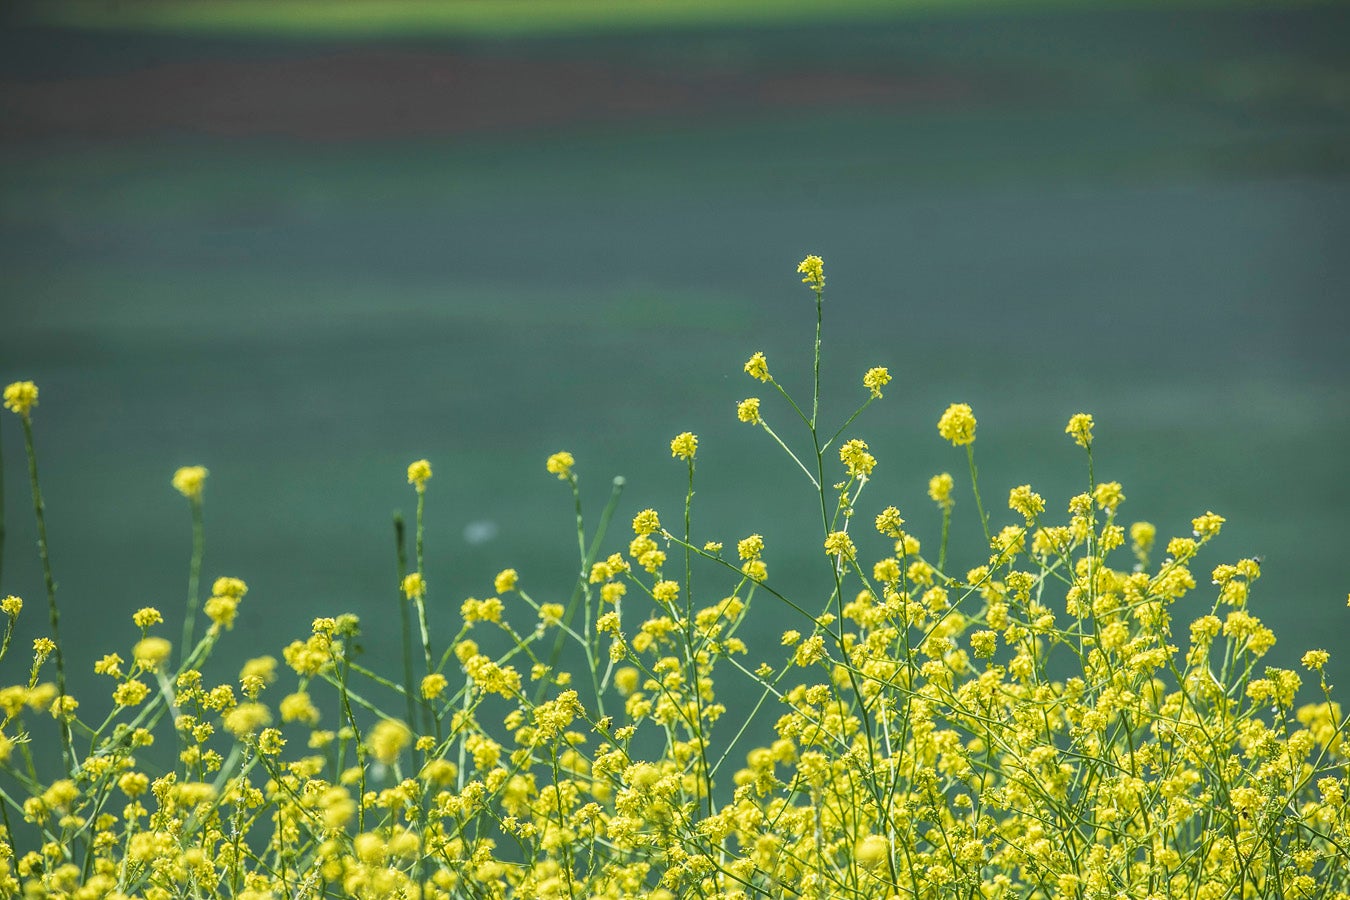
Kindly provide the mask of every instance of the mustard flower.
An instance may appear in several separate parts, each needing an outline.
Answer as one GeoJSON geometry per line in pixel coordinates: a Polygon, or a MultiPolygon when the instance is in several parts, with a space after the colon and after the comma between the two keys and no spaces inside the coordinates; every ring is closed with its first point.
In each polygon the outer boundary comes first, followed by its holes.
{"type": "Polygon", "coordinates": [[[873,834],[863,838],[856,843],[854,850],[854,857],[860,865],[870,869],[878,867],[887,861],[890,853],[890,844],[883,836],[873,834]]]}
{"type": "Polygon", "coordinates": [[[948,473],[942,473],[932,477],[929,482],[928,493],[931,499],[943,509],[948,509],[953,505],[952,492],[954,488],[954,478],[948,473]]]}
{"type": "Polygon", "coordinates": [[[816,255],[808,255],[798,265],[797,272],[803,275],[802,282],[809,285],[818,292],[823,289],[825,282],[825,277],[823,273],[823,259],[816,255]]]}
{"type": "Polygon", "coordinates": [[[166,639],[152,636],[144,638],[136,643],[133,648],[133,657],[138,665],[149,671],[156,671],[161,668],[172,652],[172,643],[166,639]]]}
{"type": "Polygon", "coordinates": [[[387,766],[395,764],[404,749],[411,743],[412,735],[407,725],[399,720],[383,719],[372,727],[367,736],[367,747],[378,761],[387,766]]]}
{"type": "Polygon", "coordinates": [[[207,600],[203,606],[203,610],[215,626],[222,627],[228,630],[233,628],[237,612],[238,600],[232,597],[222,596],[213,596],[207,600]]]}
{"type": "Polygon", "coordinates": [[[881,389],[893,379],[886,367],[872,367],[863,375],[863,385],[871,391],[871,396],[878,399],[883,397],[881,389]]]}
{"type": "Polygon", "coordinates": [[[149,687],[141,681],[131,680],[119,685],[113,694],[114,703],[119,706],[126,707],[138,706],[149,694],[149,687]]]}
{"type": "Polygon", "coordinates": [[[3,395],[4,407],[24,419],[29,419],[32,407],[37,406],[39,390],[35,383],[31,381],[23,381],[9,384],[4,390],[3,395]]]}
{"type": "Polygon", "coordinates": [[[430,700],[439,698],[448,686],[448,680],[442,673],[433,673],[424,677],[421,682],[420,688],[423,698],[430,700]]]}
{"type": "Polygon", "coordinates": [[[764,541],[761,535],[757,534],[753,534],[737,542],[737,548],[738,554],[742,560],[747,560],[758,559],[762,554],[764,547],[764,541]]]}
{"type": "Polygon", "coordinates": [[[278,707],[283,722],[300,722],[310,726],[316,725],[320,718],[319,710],[315,707],[309,694],[303,691],[299,691],[288,695],[282,699],[278,707]]]}
{"type": "Polygon", "coordinates": [[[678,598],[679,592],[679,586],[677,582],[669,580],[658,581],[653,587],[652,594],[654,599],[661,603],[669,603],[673,602],[678,598]]]}
{"type": "Polygon", "coordinates": [[[737,416],[740,422],[750,424],[758,424],[762,421],[760,411],[760,399],[752,397],[740,401],[737,406],[737,416]]]}
{"type": "Polygon", "coordinates": [[[1045,508],[1043,498],[1032,490],[1030,485],[1022,485],[1011,489],[1008,502],[1010,509],[1023,515],[1029,525],[1045,508]]]}
{"type": "Polygon", "coordinates": [[[171,480],[172,486],[181,494],[190,500],[196,501],[201,499],[205,481],[209,473],[205,467],[199,466],[189,466],[177,469],[171,480]]]}
{"type": "Polygon", "coordinates": [[[215,579],[212,589],[212,594],[240,599],[247,593],[248,589],[247,585],[242,579],[226,576],[215,579]]]}
{"type": "Polygon", "coordinates": [[[689,432],[685,432],[676,436],[671,442],[671,448],[672,456],[687,460],[692,460],[696,453],[698,442],[697,436],[689,432]]]}
{"type": "Polygon", "coordinates": [[[236,706],[224,714],[223,721],[224,727],[237,738],[243,738],[260,730],[270,724],[272,720],[271,713],[264,704],[253,702],[248,702],[236,706]]]}
{"type": "Polygon", "coordinates": [[[1304,654],[1301,661],[1303,666],[1311,670],[1318,671],[1322,670],[1331,657],[1326,650],[1310,650],[1304,654]]]}
{"type": "Polygon", "coordinates": [[[893,506],[888,506],[875,518],[875,526],[878,532],[884,536],[894,539],[900,538],[903,533],[901,529],[905,521],[901,516],[897,508],[893,506]]]}
{"type": "Polygon", "coordinates": [[[851,478],[865,477],[873,471],[877,461],[868,451],[868,445],[864,441],[857,439],[846,441],[840,448],[839,456],[851,478]]]}
{"type": "Polygon", "coordinates": [[[574,457],[568,451],[560,451],[549,456],[546,462],[546,470],[550,473],[556,475],[559,480],[566,480],[571,477],[571,470],[575,463],[574,457]]]}
{"type": "Polygon", "coordinates": [[[17,618],[21,612],[23,604],[21,597],[10,595],[0,601],[0,611],[12,618],[17,618]]]}
{"type": "Polygon", "coordinates": [[[143,630],[148,628],[163,621],[161,613],[156,608],[150,607],[140,608],[132,617],[134,625],[143,630]]]}
{"type": "Polygon", "coordinates": [[[1092,430],[1094,426],[1094,421],[1091,414],[1079,413],[1071,417],[1064,432],[1071,436],[1080,447],[1089,448],[1093,440],[1092,430]]]}
{"type": "Polygon", "coordinates": [[[756,352],[752,356],[746,363],[744,367],[745,372],[754,378],[763,382],[769,382],[772,378],[768,369],[766,358],[763,352],[756,352]]]}
{"type": "Polygon", "coordinates": [[[494,590],[500,594],[505,594],[515,589],[518,582],[518,574],[516,570],[512,568],[502,570],[494,577],[494,590]]]}
{"type": "Polygon", "coordinates": [[[638,513],[633,520],[632,527],[635,534],[645,536],[659,531],[661,527],[658,513],[653,509],[647,508],[638,513]]]}
{"type": "Polygon", "coordinates": [[[856,548],[847,533],[842,531],[837,531],[829,534],[824,542],[824,549],[828,555],[841,557],[845,559],[852,560],[856,555],[856,548]]]}
{"type": "Polygon", "coordinates": [[[425,484],[432,476],[432,469],[428,460],[420,459],[408,465],[407,474],[408,483],[414,486],[419,494],[425,492],[425,484]]]}
{"type": "Polygon", "coordinates": [[[1126,499],[1121,485],[1117,482],[1103,482],[1094,487],[1093,496],[1099,507],[1113,514],[1120,504],[1126,499]]]}
{"type": "Polygon", "coordinates": [[[427,583],[421,572],[413,572],[404,577],[401,587],[406,599],[412,600],[417,599],[419,600],[424,598],[427,590],[427,583]]]}
{"type": "Polygon", "coordinates": [[[1225,518],[1216,514],[1211,511],[1192,520],[1193,532],[1196,537],[1203,540],[1207,540],[1218,535],[1225,518]]]}
{"type": "Polygon", "coordinates": [[[940,418],[937,426],[940,436],[949,441],[955,446],[969,445],[973,443],[975,438],[977,423],[970,406],[966,404],[951,404],[940,418]]]}

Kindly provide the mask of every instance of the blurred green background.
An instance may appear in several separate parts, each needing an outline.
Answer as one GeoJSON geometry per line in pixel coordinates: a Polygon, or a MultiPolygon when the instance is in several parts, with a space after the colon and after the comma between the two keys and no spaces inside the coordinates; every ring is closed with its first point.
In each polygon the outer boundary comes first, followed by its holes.
{"type": "MultiPolygon", "coordinates": [[[[758,349],[797,396],[808,396],[813,298],[793,270],[807,252],[826,258],[825,408],[842,419],[862,397],[861,372],[885,364],[897,379],[853,429],[882,460],[861,504],[862,523],[893,502],[932,549],[939,519],[924,493],[930,475],[948,469],[958,476],[957,560],[981,556],[962,453],[940,441],[933,425],[950,401],[974,405],[984,497],[997,525],[1012,521],[1006,490],[1029,480],[1056,511],[1087,482],[1080,453],[1062,431],[1074,411],[1097,416],[1097,476],[1125,483],[1124,518],[1155,521],[1163,541],[1212,508],[1229,522],[1195,570],[1258,553],[1266,562],[1252,605],[1281,635],[1272,659],[1289,665],[1310,645],[1336,650],[1350,633],[1350,302],[1350,57],[1350,10],[1339,4],[849,3],[830,15],[808,3],[630,5],[651,15],[606,17],[618,4],[486,3],[388,6],[373,20],[369,4],[245,4],[180,2],[9,6],[0,48],[0,380],[35,379],[43,392],[35,418],[68,658],[88,660],[132,644],[131,609],[157,604],[178,634],[190,545],[188,506],[168,485],[176,466],[208,466],[206,578],[234,574],[251,584],[221,669],[305,635],[315,615],[360,612],[374,666],[393,672],[398,642],[391,510],[412,508],[406,463],[429,457],[428,564],[434,637],[448,639],[464,596],[489,594],[494,573],[512,565],[538,601],[566,599],[576,565],[571,500],[542,464],[558,448],[574,452],[592,519],[617,473],[628,479],[610,549],[626,545],[630,515],[649,505],[678,520],[685,477],[667,442],[684,429],[701,435],[694,530],[701,541],[764,533],[772,583],[816,606],[827,576],[810,486],[763,434],[735,422],[734,401],[758,393],[769,421],[797,438],[789,413],[740,367],[758,349]]],[[[5,592],[27,598],[20,642],[46,631],[18,421],[5,415],[5,592]]],[[[761,597],[753,663],[793,617],[761,597]]],[[[705,602],[723,596],[721,575],[697,575],[705,602]]],[[[1213,596],[1205,577],[1182,622],[1213,596]]],[[[19,652],[3,664],[12,682],[28,665],[19,652]]]]}

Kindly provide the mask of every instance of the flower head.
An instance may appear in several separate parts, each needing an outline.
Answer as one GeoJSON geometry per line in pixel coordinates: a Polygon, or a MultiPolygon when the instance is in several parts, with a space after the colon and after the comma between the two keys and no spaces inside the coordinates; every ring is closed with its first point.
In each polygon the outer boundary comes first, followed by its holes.
{"type": "Polygon", "coordinates": [[[824,289],[825,279],[823,272],[823,259],[816,255],[808,255],[798,265],[797,272],[803,276],[802,282],[809,285],[818,292],[824,289]]]}
{"type": "Polygon", "coordinates": [[[868,446],[864,441],[857,439],[852,439],[841,445],[839,455],[842,462],[851,478],[865,477],[873,471],[877,461],[868,451],[868,446]]]}
{"type": "Polygon", "coordinates": [[[432,467],[427,459],[419,459],[408,466],[407,473],[408,483],[414,485],[418,493],[424,493],[426,483],[432,476],[432,467]]]}
{"type": "Polygon", "coordinates": [[[572,474],[571,470],[575,462],[574,457],[569,452],[561,451],[550,455],[546,462],[546,470],[550,473],[555,475],[561,480],[568,480],[572,474]]]}
{"type": "Polygon", "coordinates": [[[873,398],[882,398],[881,388],[890,382],[892,378],[887,368],[883,367],[872,367],[864,374],[863,385],[869,389],[873,398]]]}
{"type": "Polygon", "coordinates": [[[672,456],[687,460],[692,460],[696,453],[698,442],[697,436],[690,432],[685,432],[676,436],[671,443],[672,456]]]}
{"type": "Polygon", "coordinates": [[[196,501],[201,499],[205,481],[209,473],[205,467],[199,466],[180,467],[174,474],[171,480],[172,486],[181,494],[190,500],[196,501]]]}
{"type": "Polygon", "coordinates": [[[1064,433],[1071,435],[1078,445],[1085,448],[1090,447],[1093,438],[1092,431],[1094,424],[1093,418],[1090,414],[1080,413],[1071,416],[1064,433]]]}
{"type": "Polygon", "coordinates": [[[949,441],[955,446],[968,445],[972,444],[975,439],[977,423],[970,406],[966,404],[951,404],[940,418],[937,426],[940,436],[949,441]]]}
{"type": "Polygon", "coordinates": [[[763,382],[770,382],[772,377],[769,372],[765,355],[761,352],[756,352],[752,356],[746,363],[743,370],[752,377],[763,382]]]}
{"type": "Polygon", "coordinates": [[[426,580],[420,572],[414,572],[405,576],[402,582],[401,587],[406,599],[422,599],[425,597],[427,586],[426,580]]]}
{"type": "Polygon", "coordinates": [[[929,482],[928,493],[931,499],[943,509],[948,509],[953,505],[952,492],[954,488],[954,478],[948,473],[942,473],[932,477],[929,482]]]}
{"type": "Polygon", "coordinates": [[[3,395],[4,407],[25,419],[29,419],[32,407],[37,406],[39,390],[35,383],[31,381],[23,381],[9,384],[4,390],[3,395]]]}
{"type": "Polygon", "coordinates": [[[739,402],[737,406],[737,416],[740,422],[750,424],[759,424],[761,420],[760,409],[760,400],[757,398],[748,398],[739,402]]]}
{"type": "Polygon", "coordinates": [[[829,534],[824,543],[824,549],[828,555],[840,557],[851,560],[856,556],[856,549],[851,539],[846,532],[838,531],[829,534]]]}

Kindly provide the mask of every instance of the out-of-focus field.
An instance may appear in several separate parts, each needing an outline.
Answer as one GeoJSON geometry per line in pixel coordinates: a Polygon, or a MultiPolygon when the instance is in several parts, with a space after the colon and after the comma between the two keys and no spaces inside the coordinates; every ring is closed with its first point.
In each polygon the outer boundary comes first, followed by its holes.
{"type": "MultiPolygon", "coordinates": [[[[939,521],[923,492],[934,471],[963,472],[964,455],[939,441],[933,423],[952,400],[975,406],[985,500],[1002,525],[1008,488],[1030,481],[1057,510],[1086,483],[1078,450],[1062,432],[1071,412],[1097,415],[1097,476],[1125,483],[1125,517],[1155,520],[1164,539],[1210,508],[1230,521],[1195,569],[1259,553],[1266,566],[1252,603],[1282,635],[1274,659],[1345,642],[1350,533],[1350,338],[1350,71],[1343,6],[930,12],[807,25],[786,21],[544,36],[286,37],[62,29],[10,23],[0,44],[0,379],[34,378],[43,388],[36,423],[69,658],[93,658],[134,641],[129,610],[154,603],[175,623],[185,590],[189,538],[187,506],[167,485],[175,466],[208,465],[206,575],[237,574],[252,585],[227,654],[275,653],[319,614],[361,612],[371,653],[397,654],[391,508],[412,503],[403,468],[421,455],[433,460],[427,532],[434,632],[448,637],[461,599],[489,592],[495,571],[513,565],[539,601],[565,598],[575,566],[570,498],[542,467],[550,451],[574,451],[592,513],[617,473],[628,477],[614,550],[632,513],[651,504],[676,520],[685,477],[667,442],[683,429],[701,434],[695,534],[725,541],[763,532],[772,581],[808,597],[826,583],[809,486],[763,435],[735,422],[734,401],[759,392],[769,421],[791,436],[790,416],[740,366],[757,349],[798,393],[809,389],[811,298],[792,271],[805,252],[824,255],[829,279],[824,371],[827,407],[846,413],[866,367],[887,364],[897,380],[854,429],[882,460],[861,504],[859,526],[893,502],[931,547],[939,521]]],[[[3,420],[8,538],[1,591],[29,599],[20,641],[42,633],[41,592],[14,417],[3,420]]],[[[973,565],[980,552],[968,488],[960,489],[955,539],[973,565]]],[[[771,652],[787,615],[767,609],[754,657],[771,652]]],[[[1203,583],[1183,622],[1210,596],[1203,583]]],[[[695,582],[721,597],[711,573],[695,582]]]]}

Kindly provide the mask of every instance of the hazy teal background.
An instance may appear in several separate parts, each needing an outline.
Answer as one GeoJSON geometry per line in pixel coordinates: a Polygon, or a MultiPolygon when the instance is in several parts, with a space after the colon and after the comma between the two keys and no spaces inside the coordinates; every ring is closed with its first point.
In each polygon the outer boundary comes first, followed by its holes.
{"type": "MultiPolygon", "coordinates": [[[[963,455],[937,438],[935,420],[953,400],[974,405],[985,502],[1002,525],[1008,487],[1030,481],[1057,511],[1087,481],[1079,452],[1062,430],[1074,411],[1096,415],[1098,478],[1125,483],[1125,518],[1156,521],[1162,542],[1211,508],[1230,520],[1195,570],[1254,554],[1266,557],[1252,605],[1281,635],[1272,658],[1289,664],[1310,645],[1336,650],[1349,633],[1350,319],[1350,68],[1345,7],[918,15],[875,23],[412,42],[404,49],[527,60],[576,59],[698,73],[710,67],[944,78],[962,91],[905,102],[804,95],[800,104],[695,108],[415,138],[321,140],[132,128],[119,135],[34,130],[9,107],[0,160],[0,380],[35,379],[43,391],[36,424],[68,658],[84,661],[132,644],[131,609],[159,605],[177,635],[190,542],[187,504],[168,485],[176,466],[208,465],[206,578],[237,574],[252,587],[224,656],[230,665],[305,635],[314,615],[360,612],[370,652],[391,672],[398,645],[391,511],[412,506],[406,463],[430,458],[428,537],[432,629],[443,642],[464,596],[489,594],[494,572],[513,565],[537,600],[565,599],[576,563],[570,497],[542,466],[555,449],[574,452],[592,516],[618,473],[628,481],[610,550],[626,545],[630,515],[649,504],[676,522],[685,478],[667,443],[684,429],[701,435],[695,529],[700,541],[764,533],[772,582],[815,607],[826,573],[810,487],[764,435],[735,422],[734,401],[755,393],[784,436],[799,436],[788,412],[740,368],[756,349],[799,397],[808,397],[812,301],[793,269],[805,253],[824,255],[829,280],[824,369],[828,422],[852,409],[865,368],[887,364],[897,380],[849,434],[865,438],[882,462],[860,505],[864,520],[893,502],[934,550],[938,518],[924,494],[929,476],[944,469],[958,475],[957,542],[979,550],[963,455]]],[[[272,59],[337,52],[351,45],[191,39],[10,27],[0,37],[8,90],[156,67],[174,58],[272,59]]],[[[4,416],[6,552],[1,591],[26,597],[21,643],[46,631],[17,420],[4,416]]],[[[796,621],[761,598],[759,653],[796,621]]],[[[13,681],[28,664],[18,652],[3,667],[13,681]]],[[[725,589],[707,574],[705,603],[725,589]]],[[[1183,616],[1213,595],[1204,584],[1183,616]]]]}

